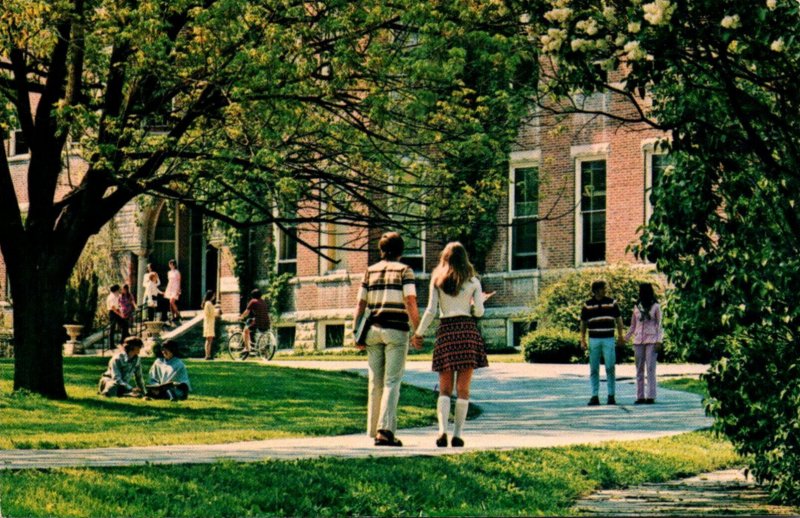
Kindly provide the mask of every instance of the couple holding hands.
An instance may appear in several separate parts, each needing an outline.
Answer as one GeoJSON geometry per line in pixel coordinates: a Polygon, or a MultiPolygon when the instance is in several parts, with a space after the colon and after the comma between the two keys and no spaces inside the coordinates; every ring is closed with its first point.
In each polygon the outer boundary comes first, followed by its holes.
{"type": "Polygon", "coordinates": [[[439,432],[436,445],[443,448],[448,445],[448,423],[454,382],[457,390],[453,435],[450,443],[454,448],[465,445],[461,435],[469,404],[469,390],[473,370],[489,366],[484,343],[475,319],[484,315],[484,302],[495,293],[484,293],[465,249],[461,243],[451,242],[442,251],[439,263],[432,273],[427,308],[420,320],[414,274],[410,267],[400,262],[404,247],[403,239],[397,232],[388,232],[381,237],[379,245],[382,260],[368,268],[359,292],[354,322],[363,323],[356,326],[356,343],[359,348],[368,350],[369,388],[367,426],[369,436],[374,438],[376,446],[402,446],[402,442],[394,436],[397,425],[397,408],[409,341],[409,332],[414,330],[409,343],[416,349],[421,349],[425,332],[437,312],[440,319],[433,355],[432,370],[439,372],[439,397],[437,401],[439,432]]]}

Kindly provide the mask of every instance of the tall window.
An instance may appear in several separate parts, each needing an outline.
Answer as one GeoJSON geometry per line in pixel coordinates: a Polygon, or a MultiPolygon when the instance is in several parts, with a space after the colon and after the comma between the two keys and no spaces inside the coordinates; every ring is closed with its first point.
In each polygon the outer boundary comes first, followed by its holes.
{"type": "Polygon", "coordinates": [[[649,160],[649,169],[647,173],[645,192],[646,222],[651,218],[656,200],[654,196],[654,192],[659,184],[660,180],[663,176],[665,171],[668,167],[672,166],[673,162],[671,155],[664,153],[657,153],[653,152],[648,154],[649,160]]]}
{"type": "Polygon", "coordinates": [[[21,130],[15,130],[12,135],[11,144],[11,156],[28,154],[30,151],[28,143],[25,139],[24,134],[21,130]]]}
{"type": "Polygon", "coordinates": [[[277,241],[276,245],[277,251],[277,270],[279,274],[286,273],[297,274],[297,243],[296,239],[297,233],[297,227],[293,225],[282,228],[276,227],[275,234],[277,241]]]}
{"type": "Polygon", "coordinates": [[[333,223],[323,223],[320,228],[320,248],[322,253],[329,258],[321,257],[320,273],[323,274],[336,271],[346,270],[347,266],[345,250],[342,249],[348,246],[349,239],[349,233],[348,229],[345,225],[333,223]]]}
{"type": "Polygon", "coordinates": [[[538,167],[515,167],[513,171],[513,201],[511,219],[512,226],[511,259],[511,270],[533,269],[537,267],[537,228],[538,206],[538,167]]]}
{"type": "Polygon", "coordinates": [[[409,266],[415,271],[420,272],[424,271],[424,243],[423,239],[424,235],[424,231],[418,234],[406,233],[400,233],[403,235],[404,247],[404,253],[400,261],[409,266]]]}
{"type": "Polygon", "coordinates": [[[581,198],[580,216],[582,225],[581,236],[582,251],[581,262],[587,263],[596,262],[601,262],[605,260],[606,236],[606,160],[591,160],[579,162],[580,166],[581,198]]]}

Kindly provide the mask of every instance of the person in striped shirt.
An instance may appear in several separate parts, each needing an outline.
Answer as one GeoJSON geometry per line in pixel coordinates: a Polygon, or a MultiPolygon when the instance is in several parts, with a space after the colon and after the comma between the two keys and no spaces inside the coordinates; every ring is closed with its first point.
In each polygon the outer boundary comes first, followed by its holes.
{"type": "Polygon", "coordinates": [[[354,322],[358,322],[366,309],[370,310],[367,324],[369,328],[363,345],[356,345],[361,349],[366,348],[368,356],[369,380],[367,430],[369,436],[374,438],[376,446],[402,446],[402,442],[394,436],[397,425],[397,410],[401,381],[404,371],[409,342],[409,332],[418,327],[420,321],[413,270],[399,261],[404,249],[402,237],[396,232],[384,233],[379,242],[379,247],[382,260],[367,269],[359,292],[354,322]]]}
{"type": "Polygon", "coordinates": [[[590,372],[591,398],[588,405],[592,406],[599,405],[599,367],[601,353],[604,359],[608,390],[607,404],[615,406],[615,370],[616,356],[614,336],[616,328],[617,334],[617,344],[624,345],[623,326],[620,310],[615,300],[606,296],[606,283],[602,280],[596,280],[591,284],[592,298],[585,302],[581,312],[580,339],[582,348],[587,349],[586,335],[588,330],[589,339],[588,343],[590,372]]]}

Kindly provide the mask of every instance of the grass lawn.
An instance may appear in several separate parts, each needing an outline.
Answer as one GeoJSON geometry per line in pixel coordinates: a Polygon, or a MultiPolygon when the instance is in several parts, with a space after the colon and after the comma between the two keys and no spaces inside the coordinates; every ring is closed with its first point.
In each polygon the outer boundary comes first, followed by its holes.
{"type": "MultiPolygon", "coordinates": [[[[333,373],[310,370],[283,368],[256,362],[243,362],[188,360],[187,364],[194,390],[189,399],[180,403],[123,398],[108,399],[97,394],[97,382],[109,358],[65,358],[66,386],[70,399],[63,401],[51,401],[35,395],[12,393],[13,366],[10,360],[0,360],[0,448],[81,448],[85,447],[215,443],[274,438],[346,434],[364,430],[366,416],[367,380],[355,373],[333,373]]],[[[406,385],[401,393],[399,427],[411,427],[435,423],[435,395],[430,391],[406,385]]],[[[148,369],[152,360],[145,358],[144,367],[148,369]]]]}
{"type": "Polygon", "coordinates": [[[660,439],[589,446],[474,453],[441,457],[346,459],[331,458],[295,461],[269,461],[250,464],[222,463],[207,465],[154,466],[104,469],[68,469],[45,471],[0,472],[0,492],[3,512],[10,516],[141,516],[378,515],[567,515],[578,498],[601,488],[616,488],[648,482],[658,482],[735,465],[739,462],[729,443],[702,431],[660,439]]]}
{"type": "Polygon", "coordinates": [[[700,395],[704,397],[708,396],[706,383],[697,377],[687,377],[683,378],[676,378],[659,381],[659,386],[667,389],[676,390],[680,390],[700,395]]]}

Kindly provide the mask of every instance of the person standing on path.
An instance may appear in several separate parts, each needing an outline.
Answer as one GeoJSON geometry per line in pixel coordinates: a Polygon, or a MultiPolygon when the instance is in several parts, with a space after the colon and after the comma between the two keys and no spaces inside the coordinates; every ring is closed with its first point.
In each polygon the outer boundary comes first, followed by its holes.
{"type": "Polygon", "coordinates": [[[367,268],[359,293],[353,322],[358,322],[366,310],[370,309],[365,345],[357,348],[367,350],[368,357],[369,379],[367,426],[368,435],[373,438],[375,446],[402,446],[402,442],[395,437],[400,386],[404,371],[409,342],[409,331],[419,326],[419,314],[413,270],[399,261],[404,251],[404,241],[396,231],[383,234],[379,242],[381,261],[367,268]]]}
{"type": "Polygon", "coordinates": [[[115,284],[110,287],[110,291],[106,299],[106,303],[109,321],[109,350],[113,350],[116,345],[114,339],[115,335],[118,329],[121,335],[120,342],[122,342],[129,336],[127,320],[124,317],[120,308],[120,286],[115,284]]]}
{"type": "Polygon", "coordinates": [[[606,296],[606,283],[602,280],[596,280],[591,284],[592,298],[585,302],[581,312],[580,341],[582,349],[587,349],[586,335],[588,330],[589,339],[588,343],[590,372],[591,398],[588,405],[593,406],[599,405],[599,373],[600,355],[604,358],[608,390],[607,404],[615,406],[615,372],[616,356],[614,336],[616,327],[618,337],[617,341],[620,345],[624,343],[623,328],[621,313],[616,301],[606,296]]]}
{"type": "Polygon", "coordinates": [[[633,344],[635,357],[637,392],[637,398],[634,404],[654,404],[656,396],[656,367],[657,355],[663,341],[662,316],[660,306],[656,298],[652,283],[639,283],[639,298],[633,312],[630,327],[625,337],[628,342],[633,336],[633,344]],[[645,367],[647,372],[647,389],[645,392],[645,367]]]}
{"type": "Polygon", "coordinates": [[[447,428],[450,411],[454,377],[457,384],[457,396],[453,435],[451,443],[452,447],[463,447],[462,431],[468,411],[470,383],[474,369],[488,367],[485,344],[475,321],[484,314],[484,300],[490,296],[482,292],[481,284],[462,244],[458,242],[447,243],[441,254],[439,264],[433,272],[430,284],[428,306],[412,339],[415,346],[422,346],[424,333],[438,311],[440,319],[433,355],[432,370],[439,372],[439,397],[437,403],[437,412],[439,427],[439,436],[436,441],[437,447],[446,447],[448,443],[447,428]]]}
{"type": "Polygon", "coordinates": [[[168,263],[169,269],[167,276],[168,278],[168,283],[164,293],[165,297],[169,300],[169,308],[172,321],[178,323],[181,319],[177,303],[181,294],[181,275],[176,263],[175,259],[170,259],[168,263]]]}
{"type": "Polygon", "coordinates": [[[212,290],[208,290],[205,295],[202,309],[204,318],[203,327],[203,335],[205,339],[205,360],[213,360],[212,348],[215,335],[216,312],[215,301],[215,292],[212,290]]]}

